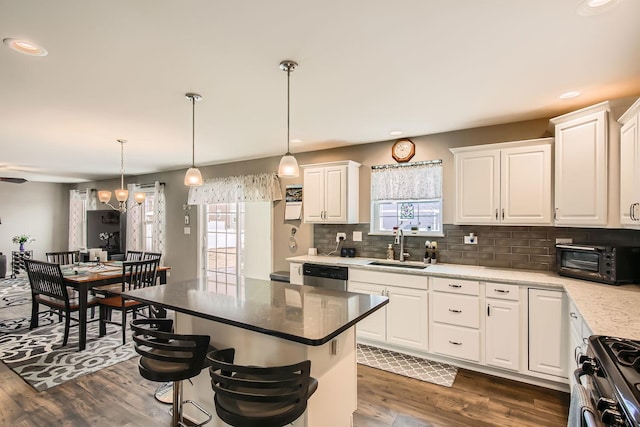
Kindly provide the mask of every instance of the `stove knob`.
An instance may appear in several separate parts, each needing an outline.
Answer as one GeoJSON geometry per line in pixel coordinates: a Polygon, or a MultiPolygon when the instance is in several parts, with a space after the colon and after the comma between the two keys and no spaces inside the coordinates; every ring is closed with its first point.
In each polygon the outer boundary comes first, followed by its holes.
{"type": "Polygon", "coordinates": [[[605,409],[602,413],[601,419],[603,423],[609,426],[620,427],[624,427],[625,424],[620,412],[616,410],[610,409],[605,409]]]}
{"type": "Polygon", "coordinates": [[[606,409],[617,409],[617,406],[615,401],[604,397],[600,397],[597,402],[597,407],[598,411],[602,412],[606,409]]]}

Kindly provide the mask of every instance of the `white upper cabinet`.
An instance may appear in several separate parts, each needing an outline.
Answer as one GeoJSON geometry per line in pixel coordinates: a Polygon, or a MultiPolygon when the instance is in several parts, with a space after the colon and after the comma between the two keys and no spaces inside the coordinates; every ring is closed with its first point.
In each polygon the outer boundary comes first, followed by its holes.
{"type": "Polygon", "coordinates": [[[531,140],[450,149],[454,153],[456,177],[456,201],[455,224],[466,224],[551,225],[551,193],[552,147],[553,137],[531,140]]]}
{"type": "Polygon", "coordinates": [[[555,224],[559,226],[607,226],[608,201],[608,116],[610,109],[609,103],[605,102],[584,109],[551,119],[551,123],[555,126],[555,224]]]}
{"type": "Polygon", "coordinates": [[[306,165],[302,165],[304,178],[303,195],[303,218],[305,223],[357,223],[359,218],[358,210],[359,206],[359,170],[360,164],[352,161],[342,161],[329,163],[306,165]]]}
{"type": "Polygon", "coordinates": [[[640,113],[640,98],[621,117],[618,121],[622,126],[620,133],[620,219],[621,225],[632,228],[640,227],[640,113]]]}

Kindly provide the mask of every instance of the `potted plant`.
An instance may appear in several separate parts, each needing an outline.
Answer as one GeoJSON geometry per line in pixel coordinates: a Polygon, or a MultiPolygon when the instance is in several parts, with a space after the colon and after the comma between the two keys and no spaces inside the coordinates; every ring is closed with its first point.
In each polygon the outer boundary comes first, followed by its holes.
{"type": "Polygon", "coordinates": [[[24,244],[26,243],[30,243],[35,241],[36,240],[29,235],[21,234],[22,235],[17,235],[12,238],[12,242],[20,245],[19,248],[20,252],[24,252],[25,251],[24,244]]]}

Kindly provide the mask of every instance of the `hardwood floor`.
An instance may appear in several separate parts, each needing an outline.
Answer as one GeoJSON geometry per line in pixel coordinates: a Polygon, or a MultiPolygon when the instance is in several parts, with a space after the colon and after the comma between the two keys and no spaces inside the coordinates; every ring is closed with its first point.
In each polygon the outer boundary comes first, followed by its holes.
{"type": "Polygon", "coordinates": [[[461,369],[458,374],[452,388],[448,388],[388,373],[375,369],[358,365],[358,409],[354,416],[354,427],[430,427],[467,426],[533,426],[566,426],[569,401],[569,394],[461,369]]]}
{"type": "MultiPolygon", "coordinates": [[[[359,365],[358,370],[358,409],[354,417],[354,427],[508,426],[566,426],[569,399],[568,394],[540,388],[464,370],[460,371],[452,389],[399,376],[359,365]]],[[[167,411],[169,406],[156,402],[152,395],[157,385],[140,377],[137,368],[137,357],[72,381],[43,392],[37,392],[24,382],[4,364],[0,362],[0,426],[24,427],[57,426],[95,426],[158,427],[169,426],[171,421],[167,411]]]]}

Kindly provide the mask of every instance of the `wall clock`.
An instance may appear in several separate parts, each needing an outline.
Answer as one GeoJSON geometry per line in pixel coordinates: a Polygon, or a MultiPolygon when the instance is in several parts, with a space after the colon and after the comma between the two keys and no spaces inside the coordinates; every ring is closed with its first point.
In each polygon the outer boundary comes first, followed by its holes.
{"type": "Polygon", "coordinates": [[[410,140],[405,138],[397,140],[392,147],[392,157],[398,162],[406,162],[410,160],[414,156],[415,152],[415,144],[410,140]]]}

